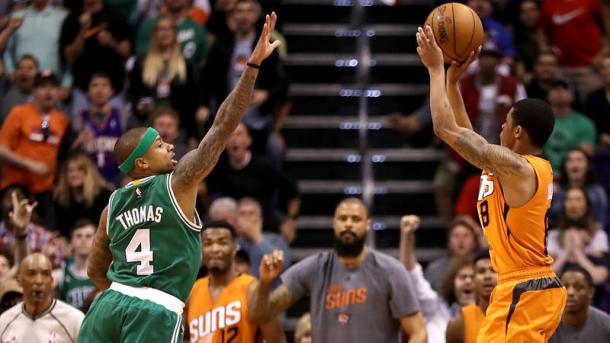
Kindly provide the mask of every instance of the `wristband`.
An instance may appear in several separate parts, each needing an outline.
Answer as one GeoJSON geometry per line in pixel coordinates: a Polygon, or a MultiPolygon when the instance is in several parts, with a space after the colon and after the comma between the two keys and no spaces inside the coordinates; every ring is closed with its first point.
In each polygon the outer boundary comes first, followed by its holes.
{"type": "Polygon", "coordinates": [[[249,67],[251,67],[255,69],[260,69],[260,65],[249,62],[248,62],[245,64],[249,67]]]}

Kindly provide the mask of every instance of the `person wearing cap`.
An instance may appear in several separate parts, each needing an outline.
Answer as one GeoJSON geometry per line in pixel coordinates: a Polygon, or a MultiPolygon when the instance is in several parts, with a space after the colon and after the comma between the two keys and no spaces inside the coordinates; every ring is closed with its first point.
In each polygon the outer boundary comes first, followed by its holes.
{"type": "Polygon", "coordinates": [[[552,108],[555,118],[555,124],[553,132],[544,147],[544,155],[550,162],[557,176],[561,171],[561,166],[566,153],[570,150],[576,148],[580,148],[590,155],[594,154],[593,153],[596,141],[596,130],[592,121],[583,114],[574,110],[572,105],[575,100],[575,88],[573,83],[569,79],[560,77],[553,82],[548,94],[547,98],[552,108]]]}
{"type": "Polygon", "coordinates": [[[31,103],[15,106],[8,116],[0,130],[0,157],[3,161],[0,188],[5,189],[8,185],[17,184],[23,185],[31,193],[35,195],[39,203],[39,213],[45,225],[52,227],[55,221],[53,213],[52,192],[60,147],[68,129],[69,122],[66,116],[58,110],[56,106],[59,83],[57,77],[51,71],[45,71],[37,75],[34,84],[33,98],[31,103]]]}
{"type": "Polygon", "coordinates": [[[23,301],[10,308],[0,316],[0,342],[29,343],[49,342],[64,343],[76,341],[84,315],[82,312],[68,304],[54,298],[52,267],[51,261],[44,254],[36,253],[30,255],[24,259],[20,266],[17,279],[23,290],[23,301]]]}
{"type": "Polygon", "coordinates": [[[267,16],[260,38],[247,63],[248,67],[233,91],[221,105],[212,126],[197,148],[187,153],[179,162],[173,159],[175,155],[173,145],[164,142],[157,131],[152,128],[135,128],[123,134],[116,143],[114,150],[120,170],[134,180],[113,193],[101,216],[87,270],[90,277],[102,293],[89,310],[80,331],[78,343],[129,342],[182,342],[182,319],[184,305],[195,282],[201,261],[201,222],[195,208],[198,186],[214,167],[232,132],[241,120],[251,99],[260,64],[281,44],[277,41],[269,42],[278,16],[274,13],[267,16]]]}

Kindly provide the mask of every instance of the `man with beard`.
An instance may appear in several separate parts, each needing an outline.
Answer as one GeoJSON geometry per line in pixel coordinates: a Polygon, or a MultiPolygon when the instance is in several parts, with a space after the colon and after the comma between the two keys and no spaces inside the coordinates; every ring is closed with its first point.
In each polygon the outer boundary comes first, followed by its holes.
{"type": "Polygon", "coordinates": [[[236,234],[234,227],[229,223],[222,221],[216,221],[206,224],[202,229],[202,242],[203,262],[209,272],[209,276],[199,279],[193,287],[190,298],[187,304],[187,329],[190,334],[190,342],[262,342],[263,337],[267,343],[286,342],[281,322],[277,316],[269,322],[259,326],[251,322],[247,317],[248,309],[247,305],[248,289],[256,279],[252,276],[238,273],[234,267],[234,258],[237,251],[236,234]]]}
{"type": "Polygon", "coordinates": [[[588,271],[579,266],[572,266],[565,269],[561,280],[567,290],[567,300],[566,307],[561,322],[559,326],[550,340],[550,343],[577,342],[597,343],[610,342],[610,316],[607,314],[591,306],[595,290],[592,278],[588,271]]]}
{"type": "Polygon", "coordinates": [[[271,292],[273,281],[278,277],[283,266],[283,253],[277,250],[264,257],[259,268],[260,280],[254,284],[248,305],[250,319],[256,323],[264,323],[288,308],[307,293],[311,294],[312,342],[398,342],[401,327],[410,337],[409,342],[427,342],[427,334],[424,322],[411,281],[404,267],[395,259],[370,248],[364,243],[371,223],[364,202],[356,198],[346,198],[336,208],[333,221],[334,237],[334,251],[323,252],[307,258],[288,269],[281,277],[283,284],[271,292]]]}
{"type": "Polygon", "coordinates": [[[484,251],[475,257],[474,263],[475,275],[474,279],[476,302],[463,307],[458,315],[451,319],[447,326],[446,339],[447,343],[475,343],[490,300],[492,292],[496,285],[497,281],[497,276],[492,267],[490,256],[488,251],[484,251]]]}

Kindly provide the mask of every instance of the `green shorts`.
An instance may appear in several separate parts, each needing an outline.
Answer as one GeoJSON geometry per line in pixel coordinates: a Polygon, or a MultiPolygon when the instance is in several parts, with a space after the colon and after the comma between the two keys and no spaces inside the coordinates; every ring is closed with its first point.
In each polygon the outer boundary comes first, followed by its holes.
{"type": "Polygon", "coordinates": [[[169,343],[183,343],[183,332],[182,317],[176,313],[167,309],[163,306],[150,301],[128,296],[108,288],[94,301],[82,324],[78,338],[78,343],[114,343],[118,342],[131,343],[142,342],[169,343]]]}

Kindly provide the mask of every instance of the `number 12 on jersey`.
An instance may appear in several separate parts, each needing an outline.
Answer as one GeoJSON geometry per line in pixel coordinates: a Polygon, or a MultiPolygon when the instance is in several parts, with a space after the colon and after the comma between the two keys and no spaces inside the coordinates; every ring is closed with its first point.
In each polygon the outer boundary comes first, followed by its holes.
{"type": "Polygon", "coordinates": [[[125,250],[126,258],[126,262],[140,262],[137,266],[137,275],[151,275],[154,271],[154,267],[150,264],[153,260],[153,253],[150,248],[150,229],[144,228],[142,229],[137,229],[130,242],[125,250]]]}

